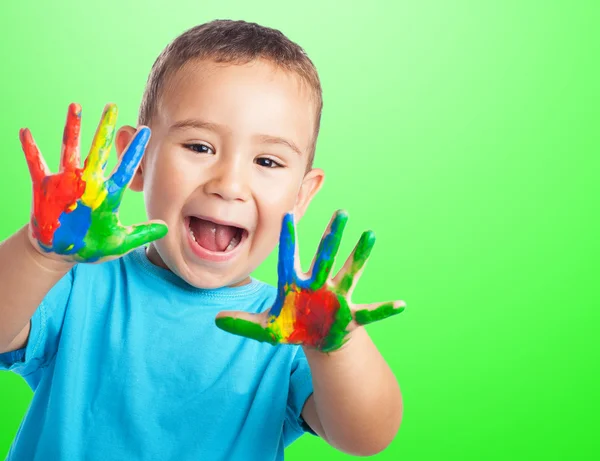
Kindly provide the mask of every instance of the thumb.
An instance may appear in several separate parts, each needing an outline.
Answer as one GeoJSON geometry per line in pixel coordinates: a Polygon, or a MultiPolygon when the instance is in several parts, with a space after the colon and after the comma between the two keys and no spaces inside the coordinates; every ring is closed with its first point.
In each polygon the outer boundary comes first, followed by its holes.
{"type": "Polygon", "coordinates": [[[238,311],[223,311],[218,314],[215,320],[216,326],[222,330],[236,335],[245,337],[262,342],[266,342],[277,345],[278,341],[274,333],[266,327],[267,321],[266,313],[257,314],[238,311]]]}

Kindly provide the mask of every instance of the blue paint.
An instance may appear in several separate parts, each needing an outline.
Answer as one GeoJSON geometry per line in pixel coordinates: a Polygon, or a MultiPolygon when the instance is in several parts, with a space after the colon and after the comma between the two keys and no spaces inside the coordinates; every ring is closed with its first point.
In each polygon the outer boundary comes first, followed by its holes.
{"type": "Polygon", "coordinates": [[[322,238],[317,251],[317,255],[311,276],[308,280],[301,281],[299,286],[302,288],[308,288],[316,290],[322,287],[331,272],[341,241],[341,237],[348,220],[348,213],[342,210],[336,212],[328,233],[322,238]]]}
{"type": "Polygon", "coordinates": [[[141,160],[150,137],[150,128],[144,127],[138,131],[124,155],[117,169],[108,181],[107,188],[109,195],[118,194],[131,180],[141,160]]]}
{"type": "Polygon", "coordinates": [[[291,213],[286,213],[283,219],[279,245],[278,276],[278,295],[275,303],[270,312],[274,316],[278,316],[283,306],[283,301],[285,298],[285,284],[297,283],[294,265],[295,259],[295,233],[296,229],[293,214],[291,213]]]}
{"type": "Polygon", "coordinates": [[[54,232],[53,240],[52,251],[59,254],[74,254],[84,247],[85,244],[84,239],[91,224],[91,218],[92,210],[78,201],[77,207],[72,211],[67,213],[63,212],[59,217],[60,227],[54,232]],[[66,249],[73,245],[73,249],[66,249]]]}

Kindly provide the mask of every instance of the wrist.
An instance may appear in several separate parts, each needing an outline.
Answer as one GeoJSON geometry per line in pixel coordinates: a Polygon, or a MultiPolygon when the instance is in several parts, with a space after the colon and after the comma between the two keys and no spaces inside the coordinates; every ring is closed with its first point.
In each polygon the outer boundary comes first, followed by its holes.
{"type": "Polygon", "coordinates": [[[76,262],[71,260],[66,259],[54,253],[44,251],[37,243],[31,233],[29,226],[25,226],[22,231],[25,249],[25,253],[42,269],[46,272],[53,273],[63,273],[65,274],[75,266],[76,262]]]}
{"type": "Polygon", "coordinates": [[[314,347],[306,346],[302,346],[305,354],[307,358],[311,357],[317,359],[325,357],[330,357],[334,356],[343,355],[347,352],[347,350],[352,348],[352,344],[357,341],[355,337],[358,333],[357,332],[361,327],[351,330],[345,337],[344,341],[341,346],[336,349],[330,350],[325,351],[314,347]]]}

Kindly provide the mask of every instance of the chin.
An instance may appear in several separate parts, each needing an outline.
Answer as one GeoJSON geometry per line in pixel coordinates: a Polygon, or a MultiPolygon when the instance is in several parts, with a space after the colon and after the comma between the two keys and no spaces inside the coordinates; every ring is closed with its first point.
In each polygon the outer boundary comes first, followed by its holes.
{"type": "Polygon", "coordinates": [[[229,275],[214,274],[200,270],[195,271],[187,276],[181,277],[184,280],[189,284],[200,289],[216,289],[226,287],[242,285],[247,284],[250,280],[250,276],[232,277],[229,275]]]}
{"type": "Polygon", "coordinates": [[[188,284],[196,288],[203,289],[215,289],[235,285],[241,285],[250,282],[250,275],[246,275],[233,273],[236,268],[230,265],[209,263],[191,259],[179,248],[169,249],[169,245],[165,245],[164,242],[154,242],[153,247],[147,256],[151,263],[162,268],[172,272],[188,284]],[[178,256],[174,255],[179,252],[178,256]]]}

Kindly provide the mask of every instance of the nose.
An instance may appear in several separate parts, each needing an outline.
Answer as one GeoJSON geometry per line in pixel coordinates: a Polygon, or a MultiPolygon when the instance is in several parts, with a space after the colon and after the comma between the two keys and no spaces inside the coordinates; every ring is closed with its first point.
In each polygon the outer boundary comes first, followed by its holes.
{"type": "Polygon", "coordinates": [[[211,177],[205,184],[205,190],[207,194],[219,197],[228,201],[246,201],[250,195],[249,190],[249,174],[248,167],[241,162],[240,159],[224,162],[219,162],[219,164],[214,166],[211,177]]]}

